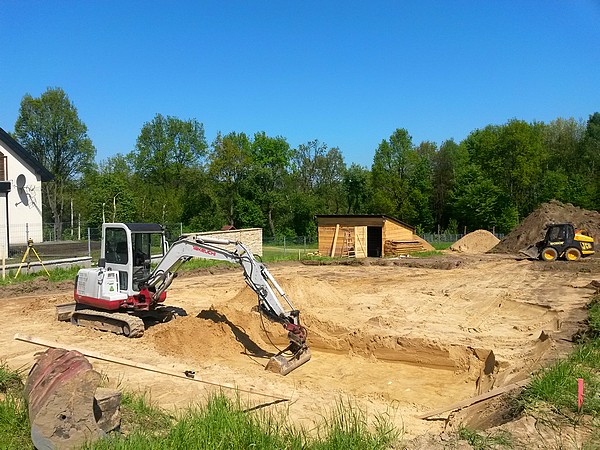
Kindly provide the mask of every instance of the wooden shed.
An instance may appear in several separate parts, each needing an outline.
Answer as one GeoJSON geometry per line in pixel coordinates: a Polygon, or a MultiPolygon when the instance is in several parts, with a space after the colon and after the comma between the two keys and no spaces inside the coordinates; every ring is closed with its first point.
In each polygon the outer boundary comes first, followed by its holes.
{"type": "Polygon", "coordinates": [[[367,257],[376,257],[393,256],[419,251],[433,250],[432,246],[415,234],[414,227],[386,215],[317,215],[319,254],[327,256],[342,256],[362,258],[367,257]]]}

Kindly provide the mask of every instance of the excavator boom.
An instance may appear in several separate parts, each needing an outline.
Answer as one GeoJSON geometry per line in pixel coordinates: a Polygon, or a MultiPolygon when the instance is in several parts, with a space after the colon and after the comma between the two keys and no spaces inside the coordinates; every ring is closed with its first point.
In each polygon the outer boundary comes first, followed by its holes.
{"type": "Polygon", "coordinates": [[[225,261],[240,265],[246,282],[257,294],[259,311],[270,320],[281,324],[288,333],[289,345],[270,359],[265,369],[285,375],[310,360],[311,354],[306,342],[307,332],[300,322],[300,312],[296,310],[283,290],[268,270],[242,242],[209,238],[193,238],[183,237],[174,242],[151,272],[150,265],[151,234],[162,234],[161,226],[150,224],[115,224],[103,224],[103,240],[99,268],[80,270],[76,279],[75,299],[77,306],[70,316],[72,323],[118,333],[130,337],[140,337],[143,333],[142,316],[159,315],[165,308],[161,306],[166,297],[166,293],[183,264],[193,258],[225,261]]]}

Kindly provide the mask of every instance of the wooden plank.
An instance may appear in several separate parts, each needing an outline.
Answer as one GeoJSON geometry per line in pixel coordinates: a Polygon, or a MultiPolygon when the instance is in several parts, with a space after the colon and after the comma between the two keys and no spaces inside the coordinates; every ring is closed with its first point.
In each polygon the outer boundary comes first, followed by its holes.
{"type": "Polygon", "coordinates": [[[461,409],[505,393],[524,386],[528,384],[530,380],[528,377],[527,379],[502,387],[492,390],[488,392],[450,405],[436,410],[430,411],[428,413],[416,416],[419,419],[426,419],[430,417],[438,415],[445,412],[461,409]]]}
{"type": "Polygon", "coordinates": [[[336,244],[338,236],[340,225],[338,224],[336,224],[335,232],[334,234],[333,241],[330,254],[330,257],[334,257],[335,255],[336,248],[336,244]]]}
{"type": "Polygon", "coordinates": [[[367,258],[367,249],[366,245],[367,241],[367,229],[366,225],[361,227],[355,227],[354,230],[355,235],[356,257],[359,258],[367,258]]]}
{"type": "Polygon", "coordinates": [[[281,401],[289,401],[291,399],[263,393],[256,391],[207,381],[196,378],[189,378],[184,374],[163,369],[150,365],[104,354],[90,350],[83,349],[78,347],[62,344],[18,333],[13,337],[16,340],[51,348],[62,348],[68,350],[75,350],[88,357],[135,368],[171,376],[222,388],[230,389],[251,394],[272,398],[281,401]]]}
{"type": "Polygon", "coordinates": [[[333,227],[337,224],[343,227],[366,226],[383,226],[384,221],[382,217],[345,217],[341,217],[321,218],[317,218],[318,223],[318,227],[333,227]]]}

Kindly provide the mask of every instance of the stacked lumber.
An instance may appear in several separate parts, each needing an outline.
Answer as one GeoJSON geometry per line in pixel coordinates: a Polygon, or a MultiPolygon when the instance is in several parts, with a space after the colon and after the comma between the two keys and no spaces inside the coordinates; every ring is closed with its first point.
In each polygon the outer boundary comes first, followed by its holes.
{"type": "Polygon", "coordinates": [[[397,240],[386,240],[384,247],[384,252],[386,256],[395,256],[407,254],[417,252],[425,251],[427,250],[423,244],[419,241],[415,240],[406,241],[408,240],[401,241],[397,240]]]}

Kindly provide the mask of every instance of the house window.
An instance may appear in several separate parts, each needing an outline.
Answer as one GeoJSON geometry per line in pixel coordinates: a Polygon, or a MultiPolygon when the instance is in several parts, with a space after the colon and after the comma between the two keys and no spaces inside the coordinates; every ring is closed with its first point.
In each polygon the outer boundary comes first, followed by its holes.
{"type": "Polygon", "coordinates": [[[6,181],[7,179],[7,159],[5,155],[1,152],[0,153],[0,181],[6,181]]]}

